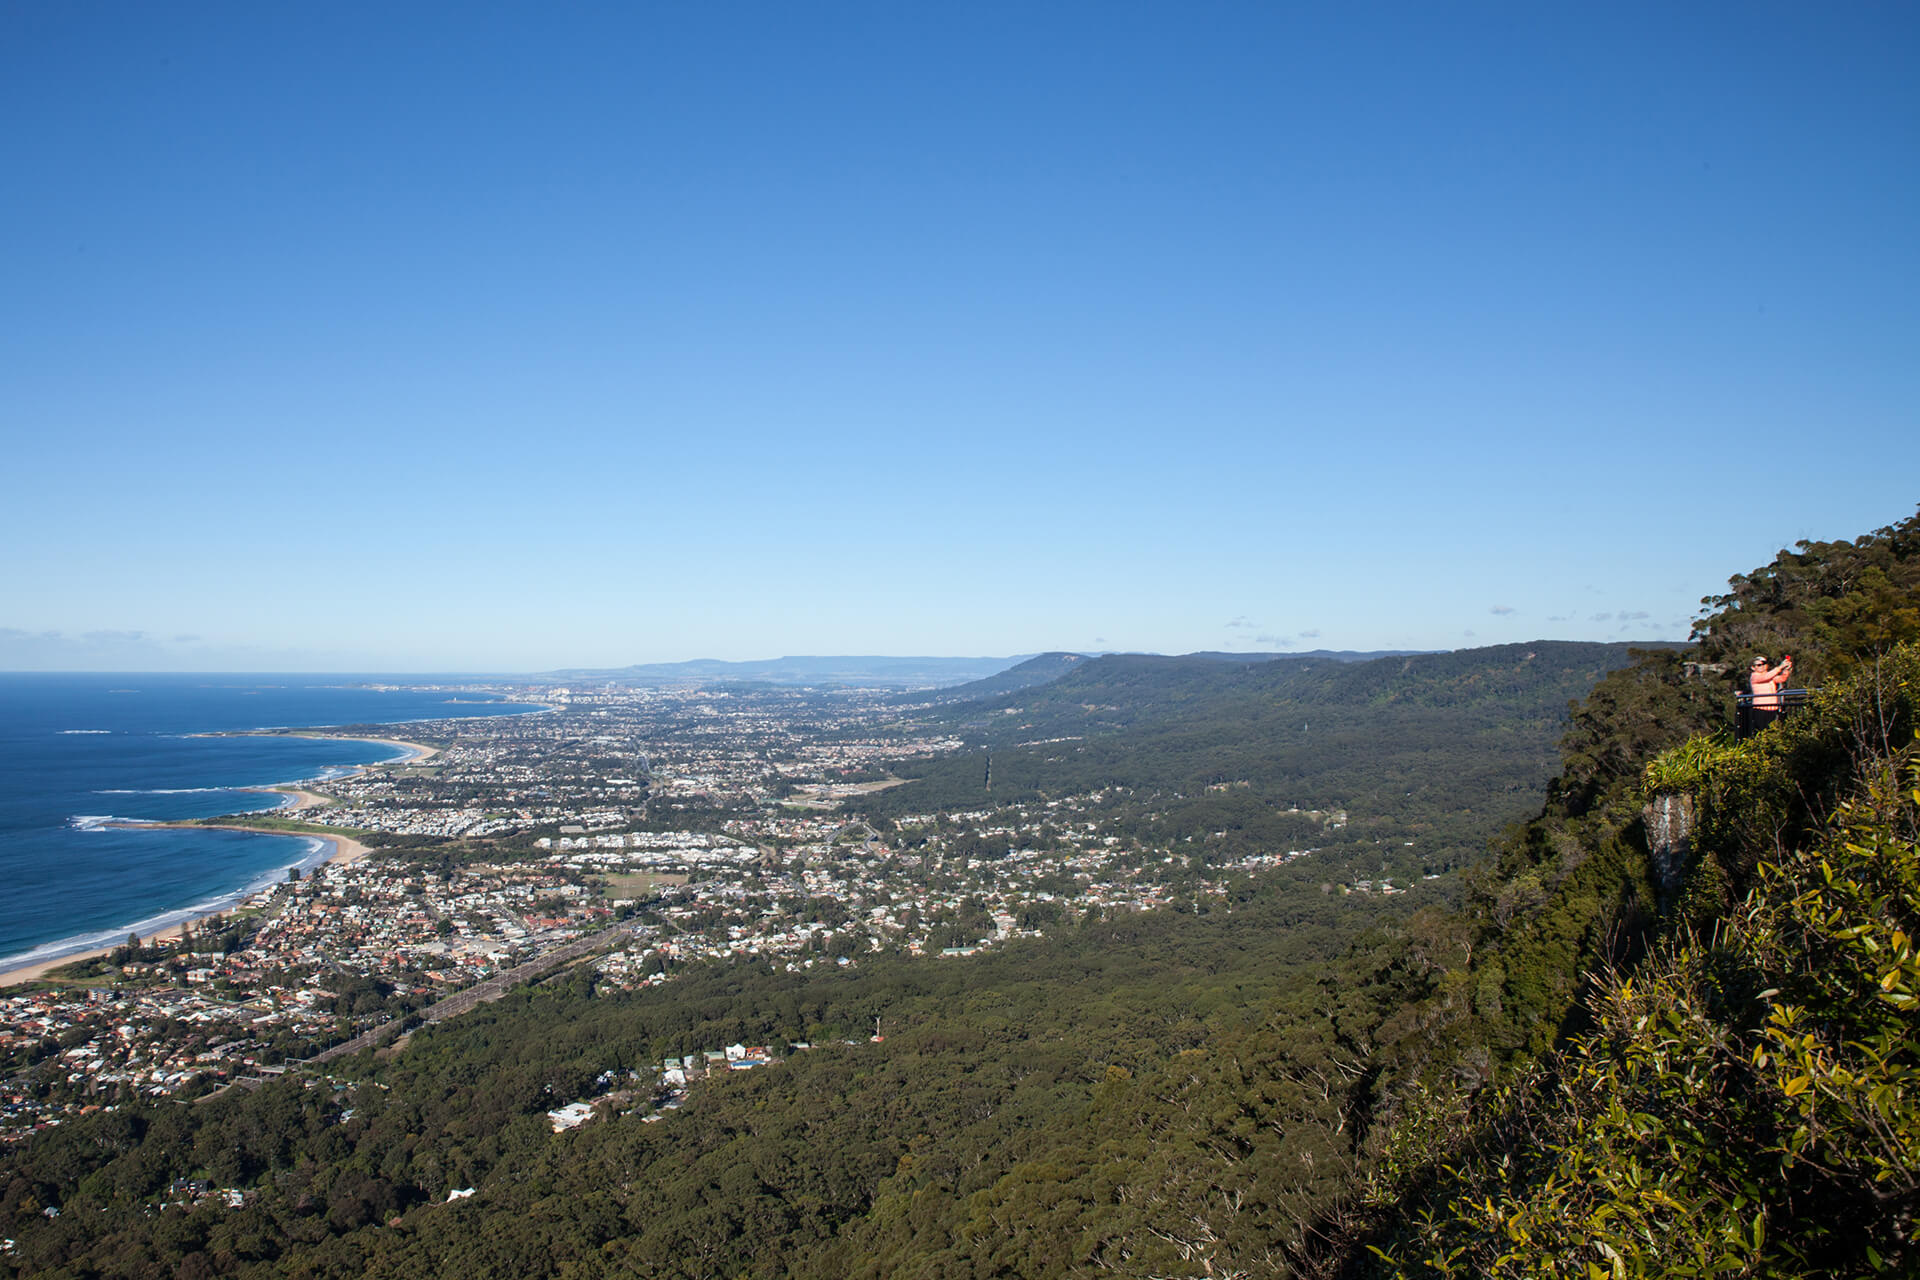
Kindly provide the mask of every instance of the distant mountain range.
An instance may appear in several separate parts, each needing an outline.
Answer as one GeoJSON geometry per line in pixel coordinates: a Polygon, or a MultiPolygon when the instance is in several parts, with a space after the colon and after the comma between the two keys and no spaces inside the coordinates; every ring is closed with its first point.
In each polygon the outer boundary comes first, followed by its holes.
{"type": "MultiPolygon", "coordinates": [[[[945,690],[941,701],[983,698],[1051,682],[1088,658],[1102,655],[1058,651],[1037,655],[986,657],[796,656],[744,661],[703,659],[672,663],[640,664],[617,668],[569,668],[540,674],[541,679],[602,682],[640,686],[671,686],[745,682],[795,687],[827,685],[887,689],[945,690]]],[[[1383,657],[1406,656],[1417,651],[1317,651],[1287,653],[1239,653],[1207,652],[1185,655],[1193,659],[1232,663],[1259,663],[1281,658],[1322,658],[1345,662],[1363,662],[1383,657]]]]}
{"type": "Polygon", "coordinates": [[[544,679],[603,682],[627,685],[693,685],[748,682],[786,686],[836,685],[875,688],[925,688],[958,685],[996,675],[1021,662],[1027,655],[1001,657],[789,656],[763,660],[733,661],[703,659],[674,663],[639,664],[612,669],[566,669],[545,673],[544,679]]]}

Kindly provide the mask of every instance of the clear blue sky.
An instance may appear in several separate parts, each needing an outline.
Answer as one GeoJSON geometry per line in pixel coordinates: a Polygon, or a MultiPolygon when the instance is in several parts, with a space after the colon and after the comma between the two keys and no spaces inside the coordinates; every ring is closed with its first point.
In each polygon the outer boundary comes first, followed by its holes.
{"type": "Polygon", "coordinates": [[[368,5],[8,3],[0,13],[0,667],[508,670],[791,653],[1006,654],[1054,649],[1442,648],[1533,638],[1681,638],[1700,598],[1799,538],[1847,538],[1910,515],[1920,497],[1920,10],[1910,5],[1708,4],[368,5]]]}

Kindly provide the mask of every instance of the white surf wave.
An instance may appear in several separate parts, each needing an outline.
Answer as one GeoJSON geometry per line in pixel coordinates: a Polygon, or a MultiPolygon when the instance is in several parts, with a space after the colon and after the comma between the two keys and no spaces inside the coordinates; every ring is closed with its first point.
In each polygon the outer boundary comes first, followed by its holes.
{"type": "Polygon", "coordinates": [[[253,895],[285,879],[289,870],[298,867],[303,873],[324,862],[331,842],[322,837],[302,836],[304,847],[300,857],[292,863],[267,869],[251,878],[243,887],[185,906],[157,913],[123,924],[45,943],[23,952],[0,957],[0,974],[76,954],[119,945],[132,933],[145,938],[182,922],[229,911],[253,895]]]}

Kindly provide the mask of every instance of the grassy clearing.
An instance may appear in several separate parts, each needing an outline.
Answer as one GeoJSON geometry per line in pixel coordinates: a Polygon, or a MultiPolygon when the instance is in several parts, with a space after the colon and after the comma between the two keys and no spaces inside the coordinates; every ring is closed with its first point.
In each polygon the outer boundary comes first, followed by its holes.
{"type": "Polygon", "coordinates": [[[603,895],[608,898],[628,898],[641,896],[659,887],[685,884],[688,878],[685,874],[669,873],[630,872],[607,875],[603,895]]]}

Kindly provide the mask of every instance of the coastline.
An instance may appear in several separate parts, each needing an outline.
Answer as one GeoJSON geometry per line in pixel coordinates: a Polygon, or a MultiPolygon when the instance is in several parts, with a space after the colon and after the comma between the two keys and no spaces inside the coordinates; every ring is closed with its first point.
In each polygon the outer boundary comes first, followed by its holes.
{"type": "MultiPolygon", "coordinates": [[[[349,742],[365,742],[394,748],[406,753],[400,757],[361,765],[340,777],[351,777],[375,767],[419,765],[439,754],[441,749],[405,739],[328,732],[320,729],[299,730],[241,730],[211,731],[190,735],[196,737],[240,738],[259,737],[273,738],[287,737],[349,742]]],[[[284,790],[296,784],[246,789],[252,790],[284,790]]]]}
{"type": "MultiPolygon", "coordinates": [[[[339,741],[367,742],[395,748],[407,753],[399,758],[368,763],[341,777],[352,777],[376,767],[420,765],[441,753],[440,749],[404,739],[340,734],[311,730],[284,734],[244,733],[227,733],[209,736],[245,737],[252,736],[286,736],[339,741]]],[[[288,790],[283,787],[270,788],[270,790],[288,790]]]]}
{"type": "MultiPolygon", "coordinates": [[[[106,956],[120,944],[65,953],[0,973],[0,991],[40,981],[53,971],[82,961],[106,956]]],[[[315,868],[337,862],[346,865],[359,861],[370,852],[369,847],[351,837],[298,833],[302,837],[330,846],[327,855],[304,865],[315,868]]],[[[143,936],[147,943],[168,943],[178,941],[189,926],[197,926],[208,919],[229,914],[234,906],[190,915],[143,936]]],[[[245,831],[259,834],[286,835],[291,834],[269,828],[232,823],[204,824],[153,823],[141,825],[174,829],[212,829],[245,831]]],[[[275,886],[269,885],[253,893],[269,892],[275,886]]],[[[239,901],[254,895],[246,893],[239,901]]]]}
{"type": "MultiPolygon", "coordinates": [[[[348,835],[313,832],[292,832],[246,823],[244,814],[222,822],[143,822],[126,824],[138,828],[227,830],[310,839],[326,847],[324,856],[302,860],[301,865],[311,870],[334,863],[349,865],[367,857],[371,848],[348,835]]],[[[334,783],[363,774],[372,769],[415,765],[437,756],[440,749],[402,739],[365,737],[311,732],[292,736],[375,743],[405,752],[401,757],[367,763],[325,781],[334,783]]],[[[118,944],[71,951],[0,972],[0,990],[40,981],[53,970],[109,954],[118,944]]],[[[280,797],[284,802],[260,814],[283,814],[327,806],[338,802],[332,797],[303,785],[321,780],[303,779],[291,783],[238,789],[252,793],[280,797]]],[[[238,902],[253,894],[237,890],[230,905],[187,915],[145,936],[149,942],[176,942],[189,926],[196,926],[207,919],[228,914],[238,902]]],[[[207,734],[206,736],[266,736],[253,734],[207,734]]],[[[271,884],[253,892],[270,891],[271,884]]]]}

